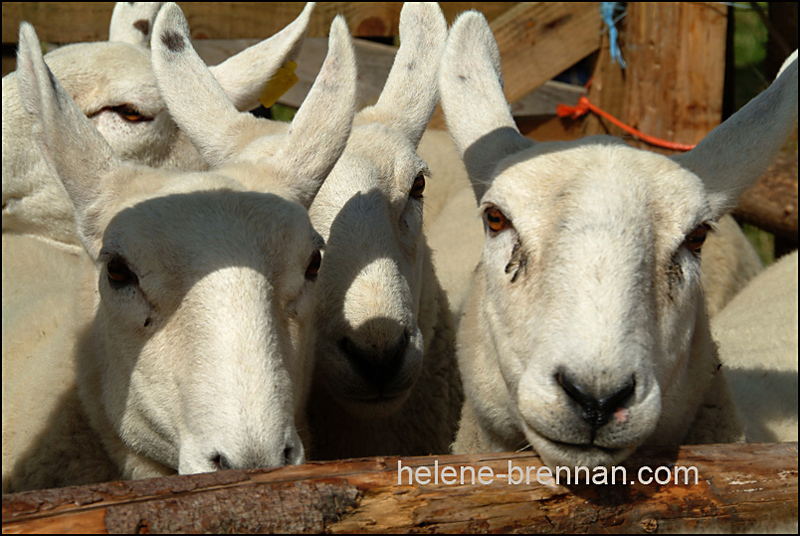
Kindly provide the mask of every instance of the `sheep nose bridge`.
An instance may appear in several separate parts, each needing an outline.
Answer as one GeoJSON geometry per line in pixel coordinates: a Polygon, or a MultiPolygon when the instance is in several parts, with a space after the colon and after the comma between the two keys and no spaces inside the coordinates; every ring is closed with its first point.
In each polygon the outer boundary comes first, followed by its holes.
{"type": "Polygon", "coordinates": [[[605,389],[605,396],[597,396],[591,393],[587,387],[578,382],[564,371],[560,371],[555,376],[556,382],[565,392],[569,398],[578,404],[581,409],[581,417],[592,426],[595,430],[608,422],[612,414],[634,394],[636,384],[635,377],[631,376],[621,387],[605,389]]]}

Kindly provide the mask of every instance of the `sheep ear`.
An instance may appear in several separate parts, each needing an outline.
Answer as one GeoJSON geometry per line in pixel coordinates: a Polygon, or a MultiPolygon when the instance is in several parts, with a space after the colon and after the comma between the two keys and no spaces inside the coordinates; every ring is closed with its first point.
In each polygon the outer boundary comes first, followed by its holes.
{"type": "Polygon", "coordinates": [[[79,232],[84,245],[94,259],[99,250],[100,230],[95,228],[96,222],[86,216],[89,208],[102,193],[102,177],[122,164],[109,145],[61,86],[44,61],[38,38],[32,25],[22,22],[20,29],[17,71],[20,98],[26,111],[36,117],[33,127],[33,135],[40,147],[45,161],[53,174],[59,178],[75,208],[79,232]]]}
{"type": "Polygon", "coordinates": [[[798,107],[797,96],[798,92],[797,55],[796,51],[793,60],[784,66],[777,79],[764,91],[710,133],[690,152],[673,157],[679,164],[697,174],[704,182],[712,212],[718,217],[734,207],[739,196],[761,176],[773,162],[777,153],[797,127],[798,107]]]}
{"type": "Polygon", "coordinates": [[[247,111],[257,108],[260,104],[259,99],[273,75],[289,61],[296,61],[307,33],[311,16],[315,3],[309,2],[298,17],[285,28],[273,36],[239,53],[220,64],[209,69],[234,105],[238,110],[247,111]]]}
{"type": "Polygon", "coordinates": [[[327,56],[319,73],[305,100],[292,121],[286,138],[274,157],[274,163],[281,171],[282,178],[287,181],[295,195],[294,199],[308,209],[322,184],[345,149],[351,129],[356,107],[357,73],[354,49],[346,23],[342,16],[336,16],[331,26],[327,56]]]}
{"type": "Polygon", "coordinates": [[[241,116],[191,44],[188,24],[180,8],[174,3],[168,3],[160,10],[154,25],[152,43],[152,63],[161,94],[174,120],[211,167],[219,167],[231,158],[236,136],[241,130],[241,116]]]}
{"type": "Polygon", "coordinates": [[[437,74],[445,41],[447,37],[447,23],[437,3],[405,3],[400,15],[399,30],[401,43],[385,85],[378,102],[373,106],[362,111],[358,117],[358,122],[381,122],[405,133],[416,148],[429,122],[439,100],[437,74]]]}
{"type": "Polygon", "coordinates": [[[532,146],[533,142],[520,134],[516,126],[504,95],[499,51],[489,26],[482,14],[473,11],[461,14],[451,28],[440,67],[439,82],[443,109],[449,130],[464,161],[478,201],[490,184],[492,171],[499,161],[509,155],[532,146]]]}
{"type": "Polygon", "coordinates": [[[149,48],[151,33],[157,14],[164,2],[117,2],[112,14],[109,31],[109,41],[124,42],[142,48],[149,48]]]}

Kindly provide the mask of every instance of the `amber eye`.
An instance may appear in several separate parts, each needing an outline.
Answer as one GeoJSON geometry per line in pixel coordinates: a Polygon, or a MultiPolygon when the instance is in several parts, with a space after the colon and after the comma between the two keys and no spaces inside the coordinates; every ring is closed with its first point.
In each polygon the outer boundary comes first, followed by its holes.
{"type": "Polygon", "coordinates": [[[485,211],[484,215],[485,215],[486,224],[493,233],[498,233],[509,227],[510,223],[503,213],[495,207],[491,207],[485,211]]]}
{"type": "Polygon", "coordinates": [[[421,199],[425,188],[425,176],[421,173],[416,177],[409,195],[417,199],[421,199]]]}
{"type": "Polygon", "coordinates": [[[687,235],[685,242],[687,248],[696,255],[700,254],[703,245],[705,241],[710,228],[708,224],[704,223],[697,227],[687,235]]]}
{"type": "Polygon", "coordinates": [[[309,281],[315,281],[317,277],[321,264],[322,259],[321,255],[320,250],[315,250],[311,257],[305,273],[305,279],[309,281]]]}
{"type": "Polygon", "coordinates": [[[106,265],[107,273],[110,284],[115,288],[122,288],[122,287],[134,284],[138,284],[138,278],[136,275],[121,258],[117,257],[109,261],[106,265]]]}
{"type": "Polygon", "coordinates": [[[140,113],[134,108],[128,105],[120,105],[122,106],[113,107],[112,110],[125,120],[132,123],[151,120],[152,119],[145,116],[140,113]]]}

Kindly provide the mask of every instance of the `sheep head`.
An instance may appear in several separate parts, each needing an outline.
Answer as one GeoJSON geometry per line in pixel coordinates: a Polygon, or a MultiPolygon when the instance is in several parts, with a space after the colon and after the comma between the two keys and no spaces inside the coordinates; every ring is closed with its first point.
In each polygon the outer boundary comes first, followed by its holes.
{"type": "MultiPolygon", "coordinates": [[[[210,471],[218,468],[276,466],[305,460],[295,418],[301,419],[311,362],[306,355],[322,238],[314,231],[304,208],[294,201],[311,198],[320,185],[312,184],[304,191],[308,176],[297,176],[296,197],[286,198],[270,193],[250,192],[234,179],[220,173],[172,172],[124,164],[58,82],[43,60],[33,27],[23,23],[20,34],[19,72],[20,92],[26,110],[35,117],[34,136],[50,171],[59,178],[75,209],[79,236],[96,269],[94,319],[77,348],[79,392],[91,422],[127,479],[177,470],[182,473],[210,471]],[[147,469],[131,460],[148,459],[147,469]]],[[[275,169],[289,169],[293,159],[315,158],[320,144],[314,139],[331,133],[315,129],[305,134],[308,143],[280,149],[268,162],[275,169]]]]}
{"type": "Polygon", "coordinates": [[[446,22],[438,5],[430,3],[405,3],[400,18],[401,45],[378,103],[358,113],[346,148],[309,210],[312,222],[326,240],[324,267],[320,272],[320,296],[316,313],[317,346],[315,379],[347,410],[357,416],[371,418],[383,416],[396,412],[405,401],[421,372],[426,339],[433,339],[432,331],[426,334],[419,325],[425,246],[422,233],[422,193],[430,173],[425,162],[417,155],[417,146],[438,101],[436,74],[446,34],[446,22]]]}
{"type": "MultiPolygon", "coordinates": [[[[202,170],[208,166],[175,124],[160,93],[151,64],[150,38],[161,3],[139,3],[121,2],[116,5],[111,21],[109,42],[70,44],[47,54],[46,63],[84,113],[105,138],[119,157],[126,161],[167,169],[202,170]]],[[[79,244],[71,205],[55,178],[49,175],[37,145],[30,135],[32,119],[20,105],[16,72],[3,78],[3,230],[38,235],[68,244],[79,244]]],[[[296,58],[305,35],[314,3],[309,3],[297,19],[276,35],[249,48],[210,69],[237,109],[250,110],[260,105],[258,99],[275,71],[289,59],[296,58]]]]}
{"type": "Polygon", "coordinates": [[[721,383],[716,348],[709,333],[700,278],[700,252],[706,235],[743,189],[754,182],[786,138],[797,116],[796,61],[775,84],[706,138],[693,152],[672,159],[638,150],[607,136],[575,141],[537,144],[518,133],[503,95],[498,49],[484,17],[473,12],[462,15],[452,27],[440,70],[440,90],[448,126],[467,167],[479,204],[486,234],[482,256],[459,333],[459,359],[466,395],[480,424],[499,451],[530,443],[548,465],[610,465],[620,462],[640,444],[678,444],[685,439],[713,382],[721,383]]]}

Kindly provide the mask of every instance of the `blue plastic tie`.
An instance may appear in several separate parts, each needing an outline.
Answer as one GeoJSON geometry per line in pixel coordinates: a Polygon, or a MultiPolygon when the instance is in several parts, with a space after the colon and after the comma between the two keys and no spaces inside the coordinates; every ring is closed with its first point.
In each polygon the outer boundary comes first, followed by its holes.
{"type": "Polygon", "coordinates": [[[618,31],[615,25],[614,13],[617,8],[618,2],[601,2],[601,12],[602,18],[609,32],[610,51],[613,62],[618,62],[623,70],[626,68],[626,64],[621,54],[621,51],[617,42],[618,38],[618,31]]]}

